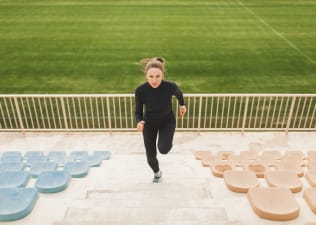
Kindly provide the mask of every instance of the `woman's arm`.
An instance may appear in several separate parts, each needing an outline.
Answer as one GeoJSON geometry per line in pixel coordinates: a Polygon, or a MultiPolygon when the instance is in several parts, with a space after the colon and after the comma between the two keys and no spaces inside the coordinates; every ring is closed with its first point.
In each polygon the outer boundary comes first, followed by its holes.
{"type": "Polygon", "coordinates": [[[135,111],[135,116],[137,124],[137,131],[138,131],[142,132],[144,127],[145,121],[143,119],[143,103],[140,96],[139,90],[136,90],[135,93],[135,100],[136,104],[135,111]]]}
{"type": "Polygon", "coordinates": [[[182,91],[181,91],[177,85],[175,83],[175,89],[174,94],[177,98],[180,106],[184,106],[185,104],[185,103],[182,91]]]}
{"type": "Polygon", "coordinates": [[[180,116],[184,116],[186,112],[186,108],[184,99],[183,94],[182,92],[176,84],[175,83],[176,88],[175,86],[175,91],[174,95],[177,97],[180,107],[179,111],[180,115],[180,116]]]}
{"type": "Polygon", "coordinates": [[[137,123],[141,121],[143,121],[143,103],[140,96],[140,94],[138,88],[135,92],[135,115],[136,121],[137,123]]]}

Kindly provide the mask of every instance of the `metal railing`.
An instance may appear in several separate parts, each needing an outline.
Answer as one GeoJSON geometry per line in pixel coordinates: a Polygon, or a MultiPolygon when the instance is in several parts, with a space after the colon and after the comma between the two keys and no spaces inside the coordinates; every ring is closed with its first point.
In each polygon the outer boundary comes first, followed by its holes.
{"type": "MultiPolygon", "coordinates": [[[[178,115],[179,107],[175,98],[173,100],[173,109],[176,115],[177,130],[190,131],[253,131],[316,131],[316,94],[186,94],[185,99],[187,106],[187,113],[183,118],[178,115]]],[[[79,95],[0,95],[0,131],[112,131],[135,131],[134,102],[134,94],[81,94],[79,95]]]]}

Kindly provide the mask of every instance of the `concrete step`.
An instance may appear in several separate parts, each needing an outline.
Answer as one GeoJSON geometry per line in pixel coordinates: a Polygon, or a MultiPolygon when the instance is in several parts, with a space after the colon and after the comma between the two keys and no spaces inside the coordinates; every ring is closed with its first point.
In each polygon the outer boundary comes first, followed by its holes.
{"type": "Polygon", "coordinates": [[[101,205],[105,207],[117,206],[132,207],[140,207],[138,206],[147,207],[192,207],[211,206],[210,201],[212,197],[209,180],[207,179],[181,179],[173,183],[171,180],[165,180],[161,183],[156,184],[156,183],[129,182],[128,184],[119,184],[117,183],[110,185],[106,188],[91,190],[87,191],[86,199],[82,201],[86,204],[95,205],[101,205]]]}
{"type": "Polygon", "coordinates": [[[244,225],[243,224],[243,223],[239,221],[211,221],[203,223],[199,222],[188,222],[184,221],[176,222],[170,222],[166,221],[162,222],[130,222],[126,224],[124,224],[121,222],[99,222],[96,224],[95,221],[78,222],[64,221],[62,222],[56,222],[51,225],[244,225]]]}
{"type": "Polygon", "coordinates": [[[66,213],[63,223],[66,224],[74,223],[101,224],[103,223],[108,225],[111,224],[129,225],[134,224],[154,225],[171,224],[197,224],[201,225],[220,224],[225,224],[227,221],[227,216],[224,208],[208,207],[185,208],[165,207],[161,208],[139,207],[101,207],[97,206],[92,208],[69,208],[66,213]]]}

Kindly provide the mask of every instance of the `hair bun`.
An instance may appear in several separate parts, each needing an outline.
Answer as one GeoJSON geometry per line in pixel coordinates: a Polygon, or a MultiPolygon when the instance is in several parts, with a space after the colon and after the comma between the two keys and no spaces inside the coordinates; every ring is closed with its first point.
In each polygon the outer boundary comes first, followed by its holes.
{"type": "Polygon", "coordinates": [[[163,64],[165,60],[161,57],[156,57],[155,60],[161,62],[163,64]]]}

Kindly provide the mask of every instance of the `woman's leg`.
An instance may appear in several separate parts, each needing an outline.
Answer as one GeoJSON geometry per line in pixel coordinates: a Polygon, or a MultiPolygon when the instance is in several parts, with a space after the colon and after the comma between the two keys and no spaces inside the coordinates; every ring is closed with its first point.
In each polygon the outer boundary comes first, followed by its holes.
{"type": "Polygon", "coordinates": [[[162,154],[166,154],[171,150],[172,146],[175,129],[176,124],[174,118],[171,119],[162,123],[159,129],[158,148],[160,153],[162,154]]]}
{"type": "Polygon", "coordinates": [[[157,154],[156,143],[158,131],[158,129],[152,127],[148,124],[145,124],[143,131],[143,135],[144,143],[146,151],[147,161],[149,165],[152,169],[154,173],[157,173],[159,170],[159,163],[157,159],[157,154]]]}

